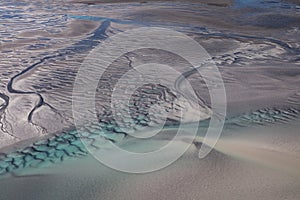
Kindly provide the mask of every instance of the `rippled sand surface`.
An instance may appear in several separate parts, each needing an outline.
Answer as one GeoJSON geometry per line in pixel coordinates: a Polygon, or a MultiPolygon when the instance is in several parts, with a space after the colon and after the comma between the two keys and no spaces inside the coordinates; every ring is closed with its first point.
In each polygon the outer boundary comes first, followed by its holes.
{"type": "MultiPolygon", "coordinates": [[[[89,200],[108,199],[280,199],[296,200],[300,198],[299,170],[300,165],[299,130],[300,104],[300,8],[296,1],[265,1],[261,0],[237,1],[216,0],[212,1],[167,1],[163,2],[149,1],[138,2],[134,1],[122,2],[100,1],[53,1],[49,2],[37,1],[0,1],[0,150],[0,172],[3,176],[0,180],[0,199],[14,200],[25,199],[85,199],[89,200]],[[81,64],[90,51],[108,38],[118,33],[138,27],[158,27],[169,28],[186,34],[201,44],[211,56],[221,72],[227,94],[227,113],[224,131],[214,150],[205,159],[199,160],[197,154],[208,125],[210,110],[210,98],[205,84],[199,74],[190,72],[190,64],[171,53],[157,50],[142,50],[129,53],[117,59],[106,73],[107,77],[100,79],[96,97],[96,104],[99,123],[91,125],[86,131],[86,137],[90,139],[92,146],[99,146],[92,142],[97,135],[103,135],[107,141],[116,143],[127,148],[142,151],[149,146],[165,144],[166,138],[172,137],[178,124],[178,117],[176,100],[180,94],[180,81],[173,84],[178,93],[174,93],[167,88],[156,83],[145,85],[135,95],[131,109],[133,121],[128,122],[137,124],[139,128],[147,127],[151,116],[146,113],[151,103],[166,106],[170,118],[166,126],[159,135],[144,143],[140,143],[118,128],[109,109],[110,105],[110,96],[115,85],[124,72],[144,63],[157,62],[171,66],[182,74],[187,74],[186,78],[192,85],[199,99],[200,109],[195,112],[203,114],[198,135],[187,153],[180,159],[169,167],[157,172],[143,175],[129,175],[106,168],[89,156],[74,127],[72,114],[72,95],[74,80],[81,64]]],[[[185,107],[185,112],[192,116],[195,111],[192,107],[185,107]]],[[[196,123],[191,116],[190,123],[196,123]]],[[[182,145],[184,141],[178,141],[178,145],[182,145]]]]}

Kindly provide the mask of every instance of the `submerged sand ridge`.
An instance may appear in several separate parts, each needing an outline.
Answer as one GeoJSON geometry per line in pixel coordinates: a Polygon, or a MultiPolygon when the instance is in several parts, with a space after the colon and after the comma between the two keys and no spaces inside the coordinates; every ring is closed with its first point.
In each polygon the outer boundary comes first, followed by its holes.
{"type": "MultiPolygon", "coordinates": [[[[169,167],[156,172],[140,175],[121,173],[103,166],[94,159],[88,156],[78,159],[67,159],[61,164],[44,165],[44,168],[39,168],[16,171],[13,177],[7,176],[0,180],[1,188],[6,188],[0,195],[0,197],[12,199],[21,197],[12,188],[18,188],[22,193],[23,200],[32,198],[32,193],[28,184],[40,189],[47,188],[43,192],[37,191],[33,194],[40,199],[54,198],[59,199],[78,199],[83,198],[92,200],[102,199],[111,199],[117,194],[123,199],[136,199],[140,198],[145,199],[159,198],[168,199],[195,198],[200,196],[206,199],[221,199],[225,197],[239,199],[241,194],[244,199],[253,199],[253,197],[271,199],[280,199],[284,197],[290,199],[298,199],[299,193],[295,188],[299,187],[298,176],[299,158],[296,147],[298,142],[297,131],[293,137],[294,145],[292,145],[282,133],[280,128],[277,135],[273,133],[266,134],[266,128],[256,129],[257,133],[244,134],[239,130],[237,138],[232,135],[219,141],[216,147],[217,151],[213,151],[209,156],[201,160],[197,158],[198,151],[197,144],[191,146],[185,155],[169,167]],[[126,192],[130,187],[131,193],[126,192]],[[262,138],[260,134],[267,136],[262,138]],[[219,192],[215,192],[217,186],[219,192]],[[259,134],[259,130],[264,132],[259,134]],[[288,143],[283,143],[284,139],[288,143]]],[[[145,148],[145,144],[137,143],[134,147],[138,152],[145,148]]],[[[294,125],[289,125],[289,133],[293,132],[294,125]]],[[[155,143],[164,143],[164,141],[156,138],[155,143]]],[[[41,143],[34,148],[43,150],[41,143]]],[[[71,154],[72,149],[66,150],[71,154]]],[[[185,141],[178,141],[178,145],[185,141]]],[[[230,130],[231,134],[236,132],[230,130]]]]}
{"type": "MultiPolygon", "coordinates": [[[[282,167],[280,159],[298,158],[297,152],[300,150],[297,146],[297,134],[295,130],[298,119],[300,115],[300,110],[294,109],[273,109],[269,110],[263,109],[246,115],[234,117],[226,121],[223,134],[219,141],[215,147],[216,150],[234,157],[251,160],[257,162],[264,163],[271,167],[289,172],[293,174],[298,174],[297,167],[299,163],[296,159],[295,163],[282,167]],[[274,164],[264,161],[263,153],[272,155],[274,164]],[[290,133],[285,135],[281,133],[287,128],[290,133]],[[286,156],[277,156],[278,153],[286,154],[286,156]],[[289,124],[292,125],[290,130],[289,124]],[[261,151],[261,155],[257,152],[261,151]]],[[[18,150],[11,154],[3,154],[0,164],[1,174],[21,171],[25,168],[32,168],[46,166],[72,158],[86,156],[88,153],[86,147],[94,149],[104,148],[107,142],[112,142],[130,149],[134,149],[137,144],[141,146],[142,152],[144,148],[149,151],[149,147],[141,145],[149,141],[146,140],[139,140],[129,136],[122,132],[118,132],[118,127],[114,124],[91,124],[84,137],[89,138],[88,142],[81,142],[83,135],[75,131],[68,131],[51,138],[41,140],[27,147],[18,150]],[[99,138],[104,136],[105,140],[99,138]]],[[[162,129],[160,133],[151,139],[152,141],[168,142],[178,130],[178,125],[170,125],[162,129]]],[[[202,121],[194,142],[195,147],[199,148],[205,135],[208,124],[202,121]]],[[[189,131],[192,126],[186,123],[184,130],[189,131]]],[[[152,148],[150,144],[150,150],[156,149],[157,145],[152,144],[152,148]]],[[[185,142],[184,136],[181,142],[185,142]]]]}

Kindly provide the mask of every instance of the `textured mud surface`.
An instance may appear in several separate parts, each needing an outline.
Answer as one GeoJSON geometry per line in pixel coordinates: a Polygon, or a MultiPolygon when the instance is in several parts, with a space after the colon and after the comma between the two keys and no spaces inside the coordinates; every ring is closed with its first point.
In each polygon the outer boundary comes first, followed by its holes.
{"type": "MultiPolygon", "coordinates": [[[[242,109],[242,113],[251,110],[263,109],[267,100],[272,97],[272,103],[287,107],[286,102],[292,106],[298,106],[299,62],[299,9],[296,5],[280,2],[269,3],[262,1],[243,3],[238,1],[234,4],[223,7],[198,3],[191,8],[190,3],[153,3],[143,4],[135,3],[106,5],[102,4],[89,5],[77,3],[73,4],[50,3],[46,5],[42,2],[30,3],[2,2],[1,23],[1,83],[1,147],[24,140],[60,132],[65,129],[69,129],[72,124],[71,99],[73,82],[80,64],[89,51],[110,35],[135,27],[148,26],[157,26],[171,28],[188,34],[205,47],[220,68],[226,87],[229,107],[233,104],[239,108],[228,110],[234,112],[242,109]],[[249,107],[245,109],[249,104],[241,102],[254,102],[249,107]]],[[[117,61],[111,72],[114,75],[98,84],[102,88],[98,93],[98,102],[99,109],[107,106],[107,92],[113,88],[113,84],[123,72],[131,68],[131,66],[158,60],[164,64],[169,64],[184,74],[188,68],[188,64],[172,55],[163,54],[164,59],[158,58],[155,52],[146,52],[132,53],[117,61]]],[[[209,103],[209,97],[205,87],[197,75],[190,74],[188,79],[195,85],[197,95],[209,103]]],[[[101,119],[110,118],[100,111],[101,119]]],[[[103,112],[110,112],[105,107],[103,112]]]]}
{"type": "MultiPolygon", "coordinates": [[[[150,1],[146,3],[130,2],[119,4],[98,3],[101,1],[50,2],[36,1],[32,2],[0,1],[0,153],[0,175],[17,175],[22,169],[37,168],[61,162],[73,157],[87,157],[87,151],[74,127],[72,114],[72,96],[74,79],[81,64],[90,51],[112,35],[137,27],[165,27],[187,34],[204,47],[219,68],[225,85],[228,106],[224,137],[230,137],[230,130],[240,131],[253,127],[288,127],[299,122],[300,112],[300,7],[292,1],[265,1],[261,0],[245,1],[196,1],[162,2],[150,1]]],[[[167,52],[145,49],[128,53],[115,61],[100,80],[97,89],[96,104],[99,123],[87,126],[84,137],[92,148],[103,147],[95,140],[100,134],[104,142],[122,143],[132,138],[115,123],[110,107],[110,96],[116,83],[125,72],[141,64],[157,62],[171,66],[183,75],[191,84],[197,96],[200,109],[195,111],[192,106],[183,108],[186,113],[198,112],[206,116],[200,123],[199,138],[208,126],[210,111],[210,97],[203,79],[197,74],[185,60],[167,52]]],[[[136,127],[137,132],[140,128],[149,126],[150,118],[148,110],[151,105],[156,104],[164,106],[169,115],[165,130],[176,130],[179,116],[177,111],[181,104],[176,103],[184,92],[181,88],[181,76],[174,83],[174,91],[155,83],[145,85],[137,90],[130,103],[130,119],[124,119],[127,125],[136,127]]],[[[288,146],[283,155],[294,155],[296,165],[290,164],[292,169],[299,164],[299,151],[299,134],[289,138],[289,129],[282,132],[285,137],[274,138],[271,149],[276,146],[288,146]]],[[[231,155],[225,144],[218,151],[231,155]]],[[[222,155],[214,157],[213,162],[219,158],[224,162],[230,159],[222,155]]],[[[297,191],[298,184],[289,183],[296,187],[289,190],[297,191]]],[[[252,144],[263,138],[263,133],[252,144]]],[[[195,141],[194,146],[198,148],[199,141],[195,141]]],[[[297,192],[291,199],[299,197],[297,192]]],[[[277,158],[273,153],[269,158],[277,158]]],[[[190,123],[198,123],[191,119],[190,123]]]]}

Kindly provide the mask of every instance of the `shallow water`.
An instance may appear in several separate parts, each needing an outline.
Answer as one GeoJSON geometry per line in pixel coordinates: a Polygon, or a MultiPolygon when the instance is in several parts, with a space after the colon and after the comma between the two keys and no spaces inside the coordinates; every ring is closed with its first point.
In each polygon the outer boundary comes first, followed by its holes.
{"type": "MultiPolygon", "coordinates": [[[[73,125],[72,100],[73,85],[76,74],[82,62],[91,50],[111,36],[124,31],[140,27],[159,27],[168,28],[185,33],[201,44],[207,51],[220,70],[225,86],[227,98],[227,113],[224,131],[219,145],[205,163],[218,166],[216,170],[222,170],[222,164],[226,163],[226,172],[217,174],[227,180],[233,177],[230,166],[237,169],[239,176],[248,181],[250,187],[245,198],[251,197],[251,191],[257,191],[256,182],[245,174],[247,170],[251,171],[253,177],[258,177],[273,165],[280,173],[270,172],[271,180],[263,179],[260,183],[269,189],[267,193],[259,193],[264,199],[275,198],[297,199],[299,183],[285,174],[294,173],[299,163],[299,135],[288,128],[297,126],[300,113],[300,56],[300,7],[295,4],[279,1],[250,0],[252,1],[235,1],[227,6],[202,3],[176,2],[157,2],[113,4],[97,4],[73,3],[54,1],[50,2],[36,1],[32,2],[0,1],[0,128],[0,145],[1,150],[0,174],[4,174],[0,184],[7,189],[0,194],[1,199],[21,199],[14,193],[15,187],[24,192],[27,199],[104,199],[118,198],[116,190],[126,199],[136,199],[139,193],[125,194],[134,186],[115,187],[122,178],[131,183],[138,179],[142,183],[148,180],[148,175],[141,178],[126,176],[100,166],[95,167],[95,161],[90,158],[73,125]],[[96,173],[101,173],[94,179],[91,174],[73,175],[84,166],[68,170],[70,163],[84,163],[85,159],[87,168],[96,173]],[[287,168],[280,165],[281,160],[271,153],[277,147],[280,155],[287,158],[287,168]],[[80,196],[75,189],[83,185],[89,197],[80,196]],[[74,188],[67,185],[67,181],[58,178],[63,173],[68,181],[77,180],[74,188]],[[275,125],[286,130],[276,134],[269,133],[275,125]],[[34,193],[35,182],[40,183],[43,192],[34,193]],[[93,191],[99,189],[91,187],[92,181],[100,185],[100,193],[93,191]],[[245,150],[227,140],[246,145],[245,150]],[[245,163],[240,160],[247,160],[254,164],[257,174],[250,164],[245,163]],[[265,155],[274,158],[263,162],[264,157],[258,155],[265,155]],[[262,133],[253,135],[249,138],[249,130],[262,133]],[[59,190],[55,185],[56,180],[63,185],[59,190]],[[273,181],[283,178],[282,185],[273,181]],[[256,127],[264,127],[263,131],[256,131],[256,127]],[[267,149],[263,152],[248,149],[267,149]],[[276,196],[279,187],[282,195],[276,196]],[[25,188],[23,180],[30,183],[25,188]],[[112,180],[112,184],[100,184],[112,180]],[[297,161],[290,162],[289,156],[297,161]],[[291,190],[293,195],[285,196],[291,190]],[[256,145],[259,141],[263,141],[261,145],[256,145]],[[109,193],[111,187],[115,188],[109,193]],[[103,194],[102,198],[96,196],[103,194]]],[[[172,103],[182,94],[180,82],[174,83],[175,92],[158,84],[146,85],[136,92],[131,109],[133,119],[127,123],[131,126],[136,125],[137,130],[147,127],[151,117],[147,110],[153,103],[166,106],[170,118],[159,136],[150,141],[150,145],[135,141],[117,126],[111,113],[109,97],[122,74],[137,65],[149,62],[157,62],[171,66],[185,76],[193,86],[200,103],[199,113],[209,113],[210,99],[206,85],[198,74],[191,71],[189,63],[167,52],[148,50],[140,50],[126,55],[116,60],[103,78],[99,81],[96,102],[99,123],[87,126],[85,135],[90,141],[91,148],[100,144],[93,144],[95,137],[102,135],[107,142],[112,142],[142,151],[154,143],[164,145],[165,139],[174,136],[163,133],[176,131],[178,124],[178,115],[175,111],[180,104],[172,103]]],[[[193,171],[199,163],[188,154],[169,170],[167,168],[155,175],[154,183],[158,177],[170,173],[178,181],[176,173],[183,168],[185,162],[191,163],[193,171]]],[[[202,138],[210,120],[205,118],[199,125],[198,137],[202,138]]],[[[213,195],[212,191],[201,188],[205,199],[220,199],[222,195],[213,195]]],[[[195,188],[174,198],[183,198],[185,193],[190,198],[200,197],[195,188]]],[[[171,187],[160,193],[165,200],[175,188],[171,187]]],[[[141,186],[156,188],[155,183],[142,184],[139,189],[146,190],[141,186]]],[[[225,193],[232,190],[217,184],[221,191],[225,193]]],[[[183,170],[182,177],[191,176],[187,171],[183,170]]],[[[205,176],[209,184],[215,184],[213,180],[205,176]]],[[[193,110],[187,106],[185,112],[189,113],[193,110]]],[[[189,123],[199,123],[192,120],[186,124],[188,130],[189,123]]],[[[197,155],[196,150],[192,149],[191,155],[197,155]]],[[[243,185],[235,192],[244,191],[243,185]]],[[[240,199],[238,194],[231,199],[240,199]]],[[[194,146],[202,142],[201,138],[194,146]]]]}

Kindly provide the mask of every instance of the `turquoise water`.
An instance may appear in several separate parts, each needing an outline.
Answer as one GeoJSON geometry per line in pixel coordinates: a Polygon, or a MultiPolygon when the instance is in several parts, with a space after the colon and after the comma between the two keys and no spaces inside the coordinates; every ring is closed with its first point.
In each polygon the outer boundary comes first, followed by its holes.
{"type": "MultiPolygon", "coordinates": [[[[25,168],[38,168],[48,166],[55,163],[60,163],[70,158],[79,159],[88,155],[88,152],[86,148],[87,142],[84,145],[80,138],[84,136],[75,131],[63,133],[51,138],[37,142],[32,145],[9,154],[3,154],[0,164],[1,175],[17,171],[20,171],[25,168]]],[[[299,118],[300,114],[300,110],[292,108],[288,108],[286,109],[265,109],[256,111],[249,114],[246,114],[228,119],[225,124],[225,129],[236,129],[254,126],[264,126],[281,123],[285,124],[299,118]]],[[[87,132],[85,136],[91,139],[89,148],[93,148],[93,142],[97,140],[98,137],[104,137],[112,142],[119,142],[114,140],[114,135],[112,129],[107,129],[113,134],[107,134],[105,128],[97,132],[87,132]]],[[[208,125],[208,121],[199,123],[199,131],[198,136],[203,136],[208,125]]],[[[176,126],[168,126],[164,129],[169,130],[177,131],[178,127],[176,126]]]]}

